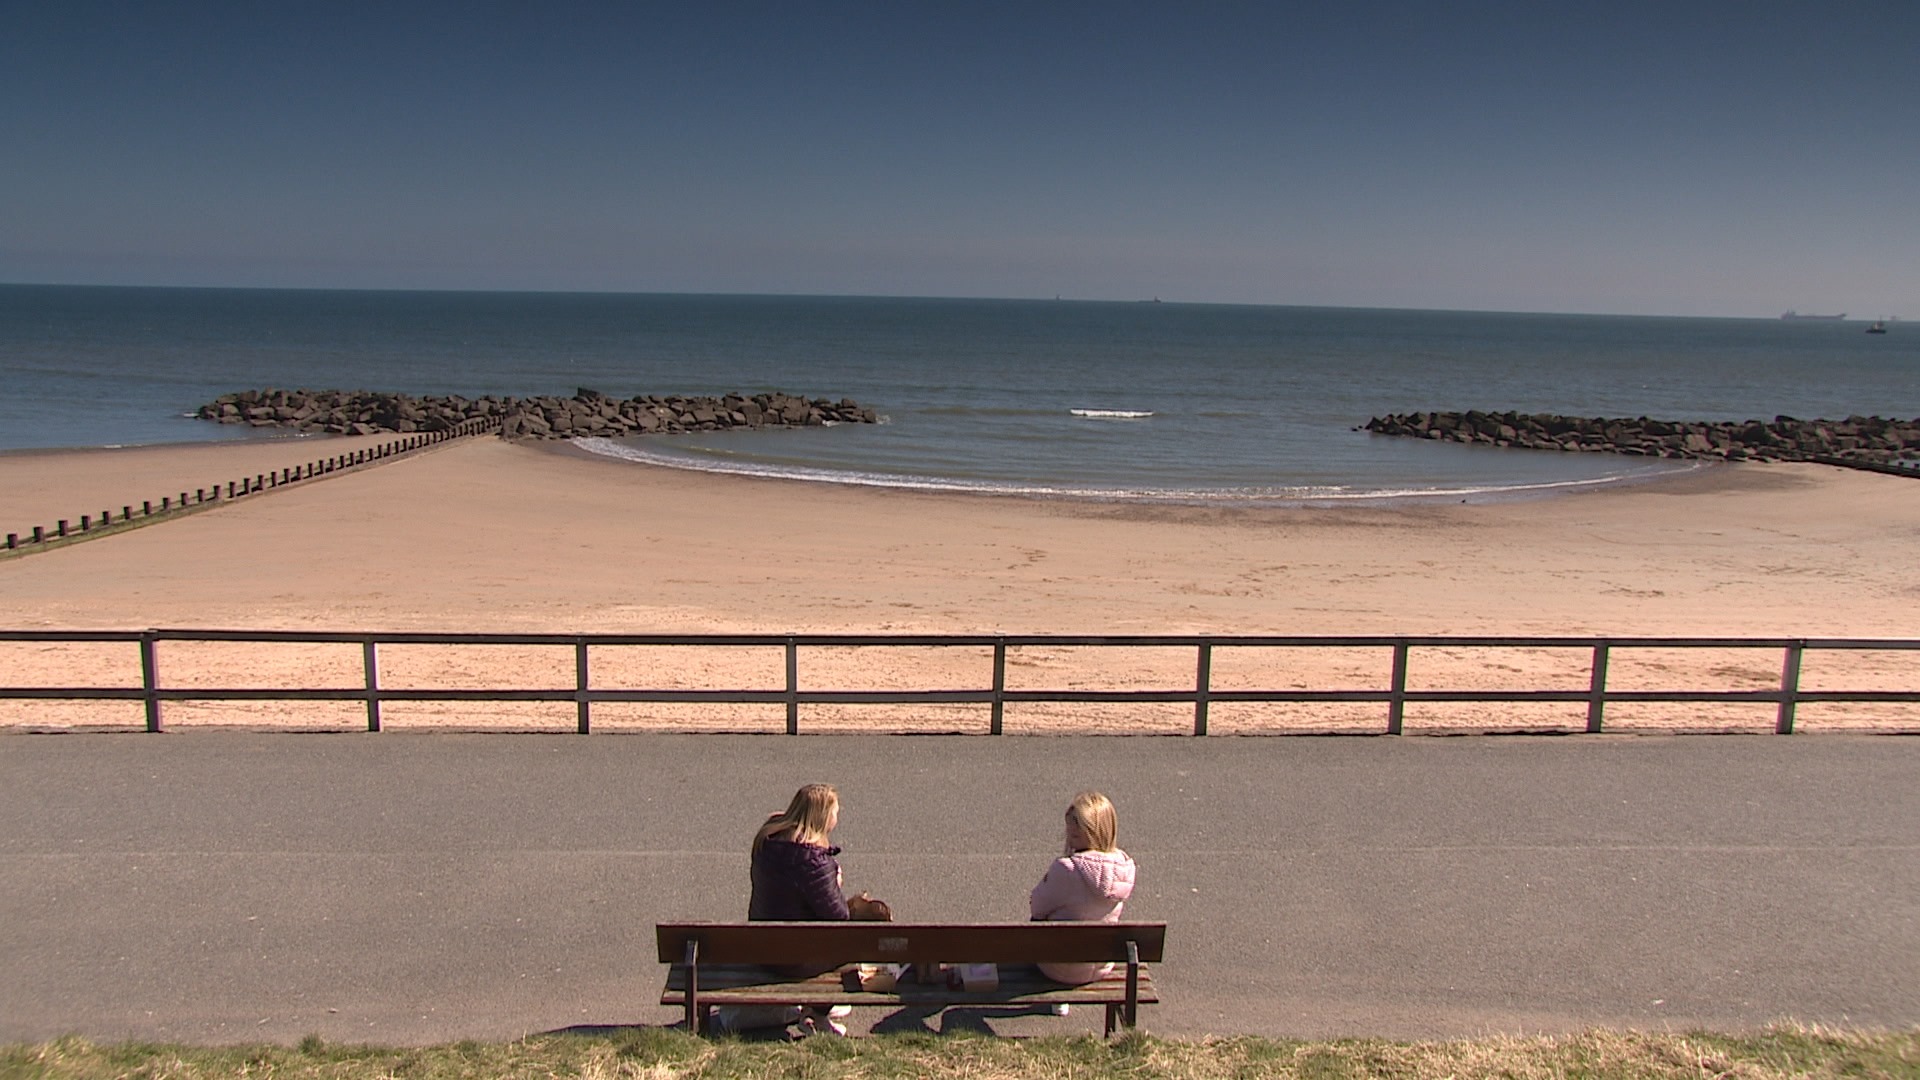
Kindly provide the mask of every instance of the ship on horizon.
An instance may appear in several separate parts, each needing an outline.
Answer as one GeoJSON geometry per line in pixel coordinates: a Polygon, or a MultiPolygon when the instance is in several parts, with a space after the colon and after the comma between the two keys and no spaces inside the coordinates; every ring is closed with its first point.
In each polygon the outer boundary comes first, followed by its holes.
{"type": "Polygon", "coordinates": [[[1834,321],[1846,319],[1846,313],[1830,314],[1820,314],[1802,313],[1792,310],[1787,310],[1779,317],[1784,320],[1815,320],[1834,321]]]}

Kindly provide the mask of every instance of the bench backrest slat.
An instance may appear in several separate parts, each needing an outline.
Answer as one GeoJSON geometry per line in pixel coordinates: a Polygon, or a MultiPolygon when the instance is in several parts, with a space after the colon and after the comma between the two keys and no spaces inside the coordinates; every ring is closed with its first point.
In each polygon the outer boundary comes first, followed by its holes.
{"type": "Polygon", "coordinates": [[[783,965],[904,962],[1001,963],[1126,961],[1128,940],[1135,943],[1142,962],[1161,961],[1165,923],[1046,922],[954,924],[857,922],[662,923],[655,927],[660,963],[680,963],[688,940],[699,942],[699,962],[783,965]]]}

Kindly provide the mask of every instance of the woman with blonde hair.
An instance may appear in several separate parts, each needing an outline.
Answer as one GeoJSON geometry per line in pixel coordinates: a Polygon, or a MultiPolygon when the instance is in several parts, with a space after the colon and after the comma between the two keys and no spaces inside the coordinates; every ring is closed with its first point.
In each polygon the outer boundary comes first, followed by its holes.
{"type": "MultiPolygon", "coordinates": [[[[1076,920],[1117,922],[1135,885],[1136,867],[1131,857],[1117,845],[1117,813],[1111,801],[1098,791],[1083,791],[1075,796],[1065,813],[1064,854],[1051,863],[1042,879],[1030,893],[1030,915],[1033,920],[1076,920]]],[[[1041,963],[1039,969],[1051,979],[1076,985],[1102,978],[1113,970],[1113,963],[1041,963]]]]}
{"type": "MultiPolygon", "coordinates": [[[[834,786],[813,782],[798,789],[785,812],[773,814],[755,832],[751,843],[749,921],[833,921],[850,919],[850,911],[841,886],[841,872],[836,859],[841,849],[830,844],[830,838],[839,821],[839,797],[834,786]]],[[[838,1019],[851,1011],[847,1008],[768,1006],[723,1006],[715,1010],[712,1023],[715,1033],[783,1027],[799,1021],[812,1032],[845,1035],[848,1030],[838,1019]]],[[[780,973],[801,978],[819,973],[819,969],[779,968],[780,973]]]]}
{"type": "Polygon", "coordinates": [[[830,835],[839,822],[839,798],[834,786],[816,782],[799,788],[785,812],[773,815],[754,833],[751,849],[751,889],[748,918],[752,920],[795,921],[847,920],[851,916],[840,884],[841,874],[836,858],[841,849],[830,845],[830,835]]]}

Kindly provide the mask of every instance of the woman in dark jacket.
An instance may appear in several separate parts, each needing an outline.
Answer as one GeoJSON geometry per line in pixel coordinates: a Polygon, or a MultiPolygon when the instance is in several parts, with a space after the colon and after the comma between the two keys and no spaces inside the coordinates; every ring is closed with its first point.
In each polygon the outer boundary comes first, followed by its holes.
{"type": "MultiPolygon", "coordinates": [[[[797,791],[785,812],[773,815],[754,833],[750,864],[751,884],[748,919],[758,921],[837,921],[851,918],[836,857],[840,849],[830,845],[830,834],[838,824],[838,792],[828,784],[808,784],[797,791]]],[[[802,1021],[811,1031],[845,1035],[847,1030],[836,1018],[851,1010],[770,1006],[723,1006],[715,1011],[714,1027],[720,1032],[783,1026],[802,1021]]],[[[806,977],[824,969],[776,969],[787,976],[806,977]]]]}
{"type": "Polygon", "coordinates": [[[777,921],[845,921],[851,916],[841,887],[841,873],[835,857],[841,850],[828,844],[838,820],[838,795],[830,784],[809,784],[798,790],[786,811],[771,817],[755,834],[752,845],[749,919],[777,921]]]}

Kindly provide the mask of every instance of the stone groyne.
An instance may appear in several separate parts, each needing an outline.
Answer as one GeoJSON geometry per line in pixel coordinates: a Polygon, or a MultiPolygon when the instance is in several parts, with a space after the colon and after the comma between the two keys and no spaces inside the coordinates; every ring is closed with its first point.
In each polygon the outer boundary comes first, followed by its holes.
{"type": "Polygon", "coordinates": [[[501,437],[511,439],[556,439],[720,430],[730,428],[801,427],[841,423],[875,423],[877,412],[849,399],[834,401],[777,393],[690,397],[668,395],[619,399],[582,387],[571,397],[415,396],[401,393],[264,389],[228,394],[200,407],[195,415],[215,422],[263,427],[284,427],[312,433],[358,434],[436,432],[479,420],[497,423],[501,437]]]}
{"type": "Polygon", "coordinates": [[[1422,412],[1374,417],[1356,431],[1505,447],[1581,452],[1601,452],[1669,458],[1771,461],[1833,461],[1885,465],[1920,459],[1920,421],[1854,416],[1841,420],[1804,420],[1778,415],[1771,421],[1665,421],[1646,418],[1594,418],[1476,411],[1460,412],[1422,412]]]}

